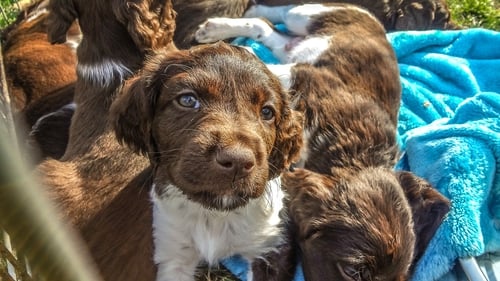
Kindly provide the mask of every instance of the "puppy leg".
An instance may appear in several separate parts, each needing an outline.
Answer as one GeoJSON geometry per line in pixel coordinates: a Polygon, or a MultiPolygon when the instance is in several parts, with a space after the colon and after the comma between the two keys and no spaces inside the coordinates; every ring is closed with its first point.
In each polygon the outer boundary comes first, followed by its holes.
{"type": "Polygon", "coordinates": [[[293,34],[299,36],[305,36],[309,34],[307,29],[312,17],[319,14],[332,11],[340,8],[335,6],[326,6],[322,4],[306,4],[302,5],[273,6],[257,5],[252,6],[245,12],[244,17],[252,17],[256,18],[260,17],[265,18],[274,23],[284,23],[289,31],[293,34]]]}
{"type": "Polygon", "coordinates": [[[230,18],[210,18],[198,28],[195,34],[195,39],[201,43],[207,43],[241,36],[251,38],[260,42],[271,49],[274,55],[283,62],[287,61],[286,50],[288,44],[292,41],[294,37],[279,33],[267,21],[257,18],[242,18],[238,19],[230,18]]]}

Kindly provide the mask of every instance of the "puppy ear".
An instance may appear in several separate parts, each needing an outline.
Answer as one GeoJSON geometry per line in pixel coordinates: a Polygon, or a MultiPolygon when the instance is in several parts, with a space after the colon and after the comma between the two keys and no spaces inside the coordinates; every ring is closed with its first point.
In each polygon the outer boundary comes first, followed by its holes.
{"type": "Polygon", "coordinates": [[[66,34],[78,16],[76,9],[72,0],[51,0],[48,5],[49,13],[47,20],[47,29],[48,39],[51,44],[58,44],[66,42],[66,34]]]}
{"type": "Polygon", "coordinates": [[[151,137],[151,127],[153,112],[153,107],[150,103],[145,91],[145,84],[139,75],[137,75],[127,80],[119,95],[113,103],[110,110],[110,119],[115,131],[116,136],[119,142],[127,144],[131,149],[137,153],[141,153],[145,155],[150,151],[151,137]]]}
{"type": "Polygon", "coordinates": [[[416,236],[415,255],[414,260],[415,262],[421,257],[430,241],[441,223],[443,219],[450,209],[450,204],[449,200],[432,187],[430,183],[409,172],[403,171],[397,172],[397,176],[407,198],[413,213],[414,227],[416,236]]]}
{"type": "Polygon", "coordinates": [[[277,128],[277,137],[272,151],[270,155],[270,177],[275,177],[299,158],[303,142],[303,136],[302,132],[303,124],[303,116],[300,112],[289,109],[287,105],[282,115],[283,117],[277,128]]]}
{"type": "Polygon", "coordinates": [[[173,43],[173,36],[175,28],[175,20],[176,14],[172,7],[171,0],[132,0],[130,1],[116,0],[113,3],[113,10],[115,15],[120,22],[127,27],[128,31],[138,48],[142,50],[153,49],[157,49],[173,43]]]}
{"type": "Polygon", "coordinates": [[[362,265],[350,265],[352,264],[342,266],[341,264],[337,264],[337,265],[342,276],[344,280],[354,281],[371,280],[371,272],[369,268],[365,265],[361,264],[362,265]]]}

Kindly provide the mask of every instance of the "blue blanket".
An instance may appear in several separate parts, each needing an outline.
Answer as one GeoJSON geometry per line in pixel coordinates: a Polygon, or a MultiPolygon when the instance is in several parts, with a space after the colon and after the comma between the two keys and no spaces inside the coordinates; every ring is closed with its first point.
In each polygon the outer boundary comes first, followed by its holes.
{"type": "MultiPolygon", "coordinates": [[[[455,280],[452,270],[457,258],[475,256],[488,252],[500,252],[500,32],[482,29],[469,29],[457,31],[441,31],[399,32],[388,34],[388,38],[396,52],[400,69],[401,82],[403,88],[398,130],[404,155],[398,164],[396,169],[409,170],[431,182],[439,191],[451,200],[451,210],[433,238],[427,250],[417,265],[412,281],[455,280]]],[[[270,52],[253,40],[239,38],[237,44],[251,46],[265,62],[277,63],[270,52]]],[[[222,263],[244,281],[247,265],[236,257],[222,263]]],[[[295,281],[303,280],[300,266],[295,281]]]]}

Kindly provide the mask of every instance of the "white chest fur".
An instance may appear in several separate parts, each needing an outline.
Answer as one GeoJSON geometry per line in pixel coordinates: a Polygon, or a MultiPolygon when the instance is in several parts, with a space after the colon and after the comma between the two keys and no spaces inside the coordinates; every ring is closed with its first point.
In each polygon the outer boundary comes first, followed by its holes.
{"type": "Polygon", "coordinates": [[[278,214],[282,207],[283,194],[280,188],[280,182],[278,178],[269,182],[266,191],[262,197],[252,200],[245,206],[232,211],[219,211],[206,209],[199,204],[191,201],[174,186],[168,186],[160,198],[153,187],[151,194],[153,205],[153,233],[155,249],[154,259],[158,266],[157,280],[165,281],[170,280],[194,280],[194,271],[200,260],[216,265],[221,259],[238,254],[250,261],[266,252],[274,250],[281,241],[281,230],[279,226],[280,220],[278,214]]]}

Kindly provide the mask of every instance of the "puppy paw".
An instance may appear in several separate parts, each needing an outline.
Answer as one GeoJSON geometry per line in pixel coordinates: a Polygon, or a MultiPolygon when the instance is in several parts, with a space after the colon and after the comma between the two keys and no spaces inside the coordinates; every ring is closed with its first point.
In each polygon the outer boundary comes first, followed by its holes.
{"type": "Polygon", "coordinates": [[[219,40],[223,40],[228,38],[226,33],[224,31],[231,27],[228,23],[227,19],[223,18],[210,18],[199,26],[198,30],[195,33],[195,38],[197,42],[202,43],[208,43],[215,42],[219,40]]]}

